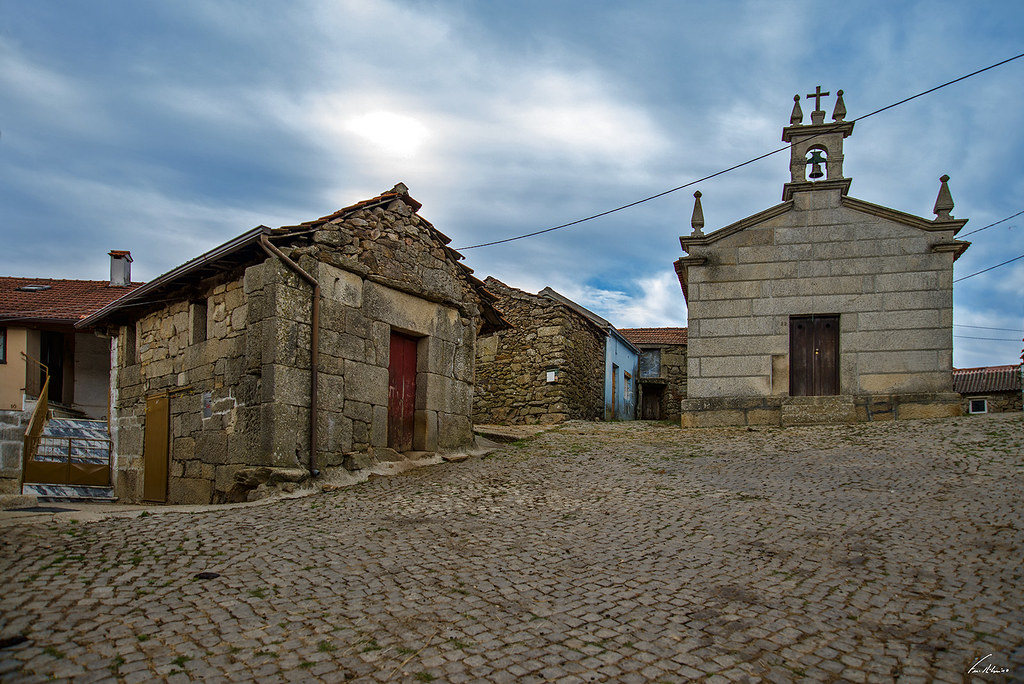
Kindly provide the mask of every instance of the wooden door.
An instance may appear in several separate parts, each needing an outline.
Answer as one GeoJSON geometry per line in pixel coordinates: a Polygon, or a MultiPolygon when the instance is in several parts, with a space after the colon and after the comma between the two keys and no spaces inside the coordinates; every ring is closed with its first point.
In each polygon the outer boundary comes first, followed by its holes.
{"type": "Polygon", "coordinates": [[[662,386],[644,384],[642,392],[641,413],[642,420],[662,420],[661,407],[661,403],[665,388],[662,386]]]}
{"type": "Polygon", "coordinates": [[[839,394],[839,316],[834,315],[791,316],[790,323],[790,396],[827,396],[839,394]]]}
{"type": "MultiPolygon", "coordinates": [[[[64,400],[64,335],[58,332],[40,331],[40,355],[42,362],[49,370],[50,383],[47,399],[61,404],[64,400]]],[[[44,383],[45,379],[41,377],[40,384],[44,383]]],[[[42,375],[46,372],[41,370],[42,375]]]]}
{"type": "Polygon", "coordinates": [[[611,419],[614,420],[617,416],[617,405],[618,401],[617,392],[617,384],[618,366],[613,364],[612,369],[611,407],[611,419]]]}
{"type": "Polygon", "coordinates": [[[164,503],[167,499],[167,491],[169,464],[168,454],[169,450],[169,398],[166,394],[147,398],[144,441],[143,500],[164,503]]]}
{"type": "Polygon", "coordinates": [[[416,386],[417,348],[417,339],[392,331],[390,341],[388,417],[388,446],[400,452],[411,451],[413,446],[416,386]]]}

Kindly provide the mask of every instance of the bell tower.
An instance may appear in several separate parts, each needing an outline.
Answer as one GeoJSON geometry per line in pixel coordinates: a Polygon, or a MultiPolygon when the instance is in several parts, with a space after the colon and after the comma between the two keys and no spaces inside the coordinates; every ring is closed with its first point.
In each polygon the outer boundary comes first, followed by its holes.
{"type": "Polygon", "coordinates": [[[814,93],[807,95],[808,100],[814,99],[815,106],[811,114],[811,124],[803,124],[803,112],[800,106],[800,95],[795,95],[790,125],[783,129],[782,140],[791,144],[791,181],[784,186],[783,201],[792,199],[793,193],[801,191],[839,188],[843,195],[847,194],[852,180],[843,176],[843,140],[853,133],[854,123],[844,121],[846,113],[842,90],[838,90],[831,123],[824,123],[826,113],[821,106],[821,99],[830,95],[830,92],[822,92],[820,84],[814,93]]]}

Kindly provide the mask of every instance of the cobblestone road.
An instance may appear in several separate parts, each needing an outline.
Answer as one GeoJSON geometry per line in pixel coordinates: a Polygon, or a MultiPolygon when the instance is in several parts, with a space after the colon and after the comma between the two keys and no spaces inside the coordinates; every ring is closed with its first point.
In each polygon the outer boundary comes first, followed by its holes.
{"type": "Polygon", "coordinates": [[[0,679],[7,681],[191,681],[442,681],[448,682],[711,681],[964,681],[976,661],[977,681],[1024,680],[1024,521],[1024,424],[1020,414],[838,427],[692,430],[647,423],[566,425],[483,458],[432,467],[306,498],[192,514],[165,512],[85,523],[49,520],[3,527],[0,551],[0,679]]]}

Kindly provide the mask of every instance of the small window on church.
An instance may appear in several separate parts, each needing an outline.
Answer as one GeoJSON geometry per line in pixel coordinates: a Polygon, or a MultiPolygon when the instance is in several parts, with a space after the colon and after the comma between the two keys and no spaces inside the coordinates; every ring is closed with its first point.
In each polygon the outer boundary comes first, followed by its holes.
{"type": "Polygon", "coordinates": [[[987,399],[970,399],[969,404],[969,414],[982,414],[987,413],[987,399]]]}

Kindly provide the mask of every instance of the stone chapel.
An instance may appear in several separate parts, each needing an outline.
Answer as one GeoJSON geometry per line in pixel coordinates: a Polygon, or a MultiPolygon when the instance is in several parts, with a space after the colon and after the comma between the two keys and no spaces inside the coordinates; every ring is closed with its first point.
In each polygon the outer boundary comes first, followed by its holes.
{"type": "Polygon", "coordinates": [[[815,106],[807,125],[796,95],[790,125],[783,129],[782,140],[791,144],[790,181],[783,186],[782,203],[705,235],[700,192],[696,192],[691,234],[679,238],[685,255],[674,264],[688,307],[688,391],[682,406],[682,426],[769,425],[902,419],[960,415],[960,401],[952,386],[952,319],[953,263],[970,244],[954,238],[967,221],[953,217],[948,175],[942,176],[931,220],[850,197],[851,179],[843,173],[843,143],[853,133],[854,121],[847,121],[842,89],[837,91],[831,123],[826,121],[821,99],[829,95],[818,87],[812,95],[815,106]]]}

